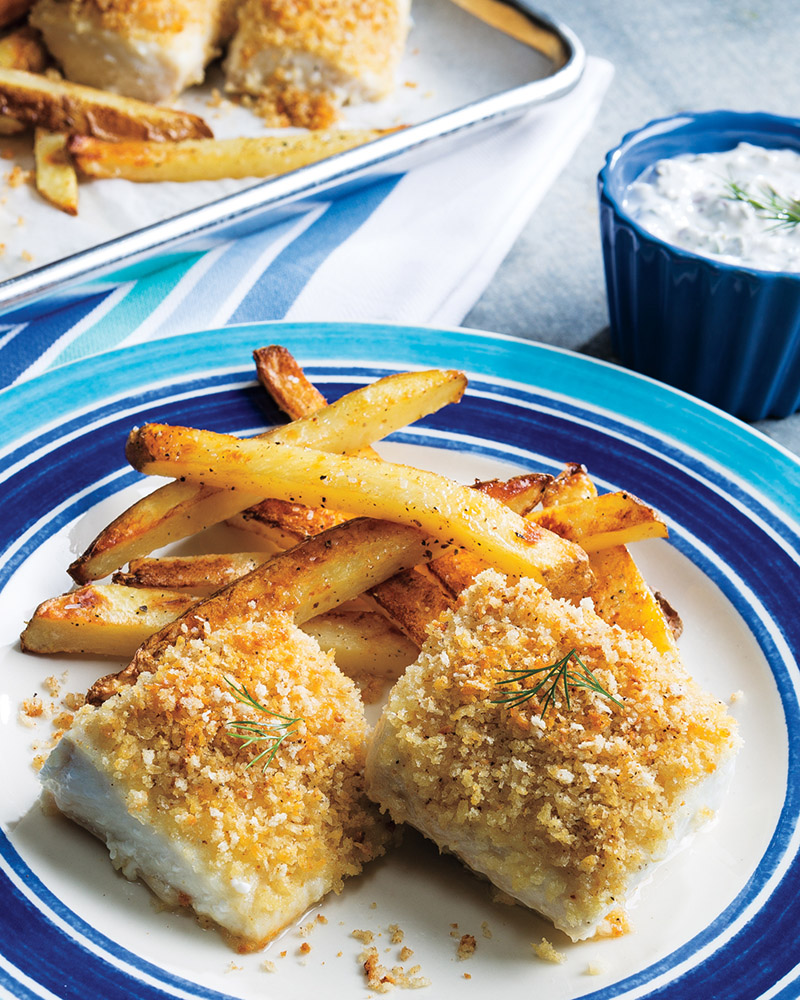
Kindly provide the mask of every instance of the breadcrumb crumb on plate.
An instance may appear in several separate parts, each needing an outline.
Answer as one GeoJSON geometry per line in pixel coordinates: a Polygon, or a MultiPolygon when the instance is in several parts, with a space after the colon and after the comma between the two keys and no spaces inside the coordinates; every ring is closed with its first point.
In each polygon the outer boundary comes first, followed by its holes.
{"type": "Polygon", "coordinates": [[[542,913],[575,941],[591,937],[686,833],[710,791],[707,781],[733,759],[739,744],[736,725],[723,704],[697,686],[676,655],[659,655],[648,641],[603,622],[585,601],[578,607],[554,598],[530,579],[511,585],[497,573],[487,569],[434,628],[420,656],[394,688],[376,729],[367,758],[367,793],[399,823],[408,822],[520,902],[542,913]],[[573,649],[619,706],[599,693],[577,687],[570,691],[570,708],[557,700],[542,717],[542,703],[534,697],[515,707],[498,703],[509,668],[538,668],[558,661],[573,649]]]}
{"type": "Polygon", "coordinates": [[[356,688],[310,638],[284,617],[276,615],[266,621],[221,629],[205,639],[181,640],[165,652],[156,669],[100,707],[83,706],[41,772],[42,784],[60,810],[105,841],[113,864],[129,879],[141,878],[166,903],[190,907],[199,916],[212,919],[241,951],[258,949],[328,892],[341,890],[344,878],[360,873],[364,863],[383,852],[387,831],[364,796],[362,775],[366,721],[356,688]],[[227,679],[244,686],[268,709],[299,720],[266,769],[246,765],[264,746],[244,747],[227,729],[231,722],[244,719],[264,723],[263,714],[235,699],[227,679]]]}

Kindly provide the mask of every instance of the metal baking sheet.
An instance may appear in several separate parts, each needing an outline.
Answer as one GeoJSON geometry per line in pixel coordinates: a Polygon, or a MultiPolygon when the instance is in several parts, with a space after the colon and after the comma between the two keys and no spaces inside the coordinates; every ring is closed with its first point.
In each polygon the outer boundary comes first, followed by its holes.
{"type": "MultiPolygon", "coordinates": [[[[0,261],[0,312],[7,313],[24,306],[26,315],[38,312],[46,296],[48,310],[86,293],[96,282],[107,283],[115,273],[132,265],[144,266],[166,252],[202,249],[266,226],[381,177],[397,174],[468,139],[477,128],[497,127],[536,106],[564,95],[576,85],[584,70],[585,52],[572,30],[535,10],[524,0],[415,0],[411,31],[395,94],[385,101],[346,110],[344,125],[372,127],[408,126],[368,144],[282,176],[265,180],[140,184],[119,180],[90,181],[81,185],[79,215],[72,219],[45,203],[30,184],[7,185],[0,207],[5,246],[0,261]]],[[[212,72],[207,83],[186,93],[178,104],[204,116],[218,137],[264,134],[263,124],[250,112],[218,97],[223,80],[212,72]]],[[[5,140],[3,156],[26,170],[33,167],[29,136],[5,140]]]]}

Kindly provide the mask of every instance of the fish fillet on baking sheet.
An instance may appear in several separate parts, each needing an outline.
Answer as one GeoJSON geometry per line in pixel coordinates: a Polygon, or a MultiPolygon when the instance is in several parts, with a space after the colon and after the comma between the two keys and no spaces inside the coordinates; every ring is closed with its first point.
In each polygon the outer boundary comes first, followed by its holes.
{"type": "Polygon", "coordinates": [[[291,124],[312,127],[326,126],[342,104],[379,100],[392,92],[409,27],[410,0],[244,0],[239,17],[239,27],[231,44],[225,65],[228,89],[260,98],[259,110],[291,124]]]}
{"type": "Polygon", "coordinates": [[[721,789],[715,788],[739,746],[735,723],[722,703],[698,687],[675,654],[660,655],[648,641],[601,621],[586,601],[577,606],[555,599],[530,580],[511,586],[494,571],[485,571],[433,628],[419,658],[393,688],[367,755],[367,793],[397,821],[409,823],[520,902],[542,913],[575,941],[610,930],[605,920],[625,922],[619,911],[652,868],[710,812],[721,789]],[[508,670],[534,670],[556,663],[574,650],[593,675],[603,692],[571,686],[569,708],[562,691],[543,712],[543,692],[515,705],[498,703],[518,688],[532,688],[542,673],[525,680],[508,670]]]}
{"type": "Polygon", "coordinates": [[[206,65],[220,52],[220,48],[234,32],[238,0],[37,0],[30,14],[30,22],[41,31],[48,48],[58,61],[69,80],[156,103],[172,100],[187,87],[203,80],[206,65]]]}
{"type": "Polygon", "coordinates": [[[201,919],[214,921],[241,952],[259,948],[329,891],[339,891],[344,878],[358,873],[365,862],[383,852],[386,833],[377,811],[363,794],[363,764],[366,729],[363,706],[354,685],[289,618],[276,612],[265,620],[226,626],[203,638],[182,638],[164,651],[153,668],[98,707],[85,705],[50,755],[40,775],[45,789],[60,811],[105,840],[114,866],[130,879],[140,878],[168,904],[190,906],[201,919]],[[295,721],[287,734],[268,766],[246,766],[271,740],[246,747],[230,724],[242,721],[268,727],[276,718],[236,699],[228,680],[248,690],[262,707],[295,721]]]}

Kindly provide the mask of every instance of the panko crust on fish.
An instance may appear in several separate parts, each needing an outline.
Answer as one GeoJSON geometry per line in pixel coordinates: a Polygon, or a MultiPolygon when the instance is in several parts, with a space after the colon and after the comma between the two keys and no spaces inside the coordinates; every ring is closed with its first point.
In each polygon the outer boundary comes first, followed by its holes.
{"type": "Polygon", "coordinates": [[[239,14],[240,26],[230,47],[225,66],[228,89],[259,98],[261,112],[294,125],[323,127],[335,119],[340,104],[379,100],[392,92],[409,27],[410,0],[245,0],[239,14]]]}
{"type": "Polygon", "coordinates": [[[182,639],[164,651],[156,667],[99,707],[85,705],[46,762],[40,778],[59,810],[106,841],[113,864],[129,878],[142,878],[166,903],[191,907],[198,916],[216,922],[241,951],[259,948],[328,892],[341,890],[344,878],[359,873],[365,863],[384,851],[387,827],[362,791],[366,728],[362,702],[353,682],[343,676],[317,644],[282,615],[276,614],[264,621],[223,628],[204,638],[182,639]],[[268,725],[271,717],[237,700],[228,681],[244,687],[267,709],[297,720],[267,768],[247,765],[269,742],[247,747],[231,732],[230,723],[241,719],[268,725]]]}
{"type": "Polygon", "coordinates": [[[724,706],[690,677],[677,655],[660,655],[648,641],[601,621],[587,600],[576,606],[554,598],[530,579],[511,585],[495,571],[485,571],[434,627],[420,656],[393,689],[369,749],[366,772],[368,793],[397,823],[408,822],[518,900],[544,914],[576,941],[590,936],[626,900],[648,870],[685,834],[710,795],[709,780],[733,758],[739,743],[735,723],[724,706]],[[571,686],[569,709],[560,695],[542,716],[542,694],[513,707],[496,702],[511,690],[533,686],[541,676],[508,685],[509,668],[535,669],[557,662],[574,650],[619,707],[602,694],[571,686]]]}

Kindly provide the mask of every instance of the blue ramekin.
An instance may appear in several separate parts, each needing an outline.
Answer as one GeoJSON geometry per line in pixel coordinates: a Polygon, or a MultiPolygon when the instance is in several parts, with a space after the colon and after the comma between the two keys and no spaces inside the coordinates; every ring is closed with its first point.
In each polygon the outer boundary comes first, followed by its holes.
{"type": "Polygon", "coordinates": [[[620,145],[609,153],[598,179],[601,231],[612,340],[615,353],[623,365],[684,390],[746,420],[786,416],[800,409],[800,274],[760,270],[716,261],[676,247],[648,233],[627,215],[622,206],[628,186],[655,161],[685,153],[715,152],[730,149],[743,141],[770,148],[788,148],[800,153],[800,120],[766,114],[714,111],[682,114],[652,122],[625,136],[620,145]]]}

